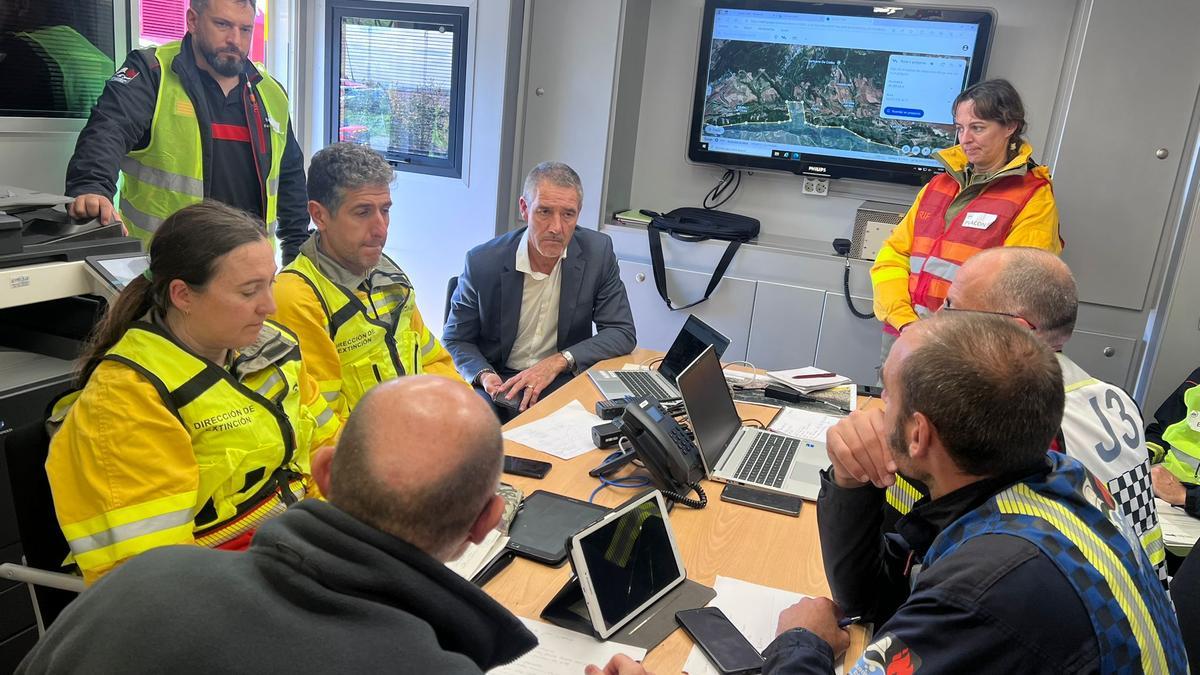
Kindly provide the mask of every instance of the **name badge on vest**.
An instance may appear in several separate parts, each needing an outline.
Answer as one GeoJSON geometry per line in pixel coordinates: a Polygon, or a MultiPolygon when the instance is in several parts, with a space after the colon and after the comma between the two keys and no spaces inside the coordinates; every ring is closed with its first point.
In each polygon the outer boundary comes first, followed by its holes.
{"type": "Polygon", "coordinates": [[[969,228],[984,230],[988,228],[996,219],[998,215],[978,212],[971,212],[966,215],[961,226],[969,228]]]}
{"type": "Polygon", "coordinates": [[[1200,432],[1200,410],[1190,412],[1187,419],[1188,425],[1193,431],[1200,432]]]}

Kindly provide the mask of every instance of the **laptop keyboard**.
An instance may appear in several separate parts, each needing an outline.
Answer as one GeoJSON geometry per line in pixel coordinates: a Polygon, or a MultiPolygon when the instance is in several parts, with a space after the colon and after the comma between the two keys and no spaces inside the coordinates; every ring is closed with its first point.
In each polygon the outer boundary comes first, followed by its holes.
{"type": "Polygon", "coordinates": [[[792,461],[800,444],[800,440],[776,434],[758,433],[750,448],[738,467],[734,477],[739,480],[777,488],[781,487],[790,469],[792,461]]]}
{"type": "Polygon", "coordinates": [[[661,401],[677,398],[677,394],[664,389],[648,371],[616,371],[616,376],[635,396],[650,397],[661,401]]]}

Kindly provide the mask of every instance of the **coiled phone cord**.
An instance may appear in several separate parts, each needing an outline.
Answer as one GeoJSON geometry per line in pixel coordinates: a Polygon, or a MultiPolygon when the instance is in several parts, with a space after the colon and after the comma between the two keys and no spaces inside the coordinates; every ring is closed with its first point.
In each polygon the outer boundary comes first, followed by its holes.
{"type": "Polygon", "coordinates": [[[690,488],[696,492],[698,499],[694,499],[666,490],[661,491],[664,496],[674,502],[683,506],[695,509],[703,509],[707,504],[707,498],[705,493],[699,482],[690,485],[690,488]]]}

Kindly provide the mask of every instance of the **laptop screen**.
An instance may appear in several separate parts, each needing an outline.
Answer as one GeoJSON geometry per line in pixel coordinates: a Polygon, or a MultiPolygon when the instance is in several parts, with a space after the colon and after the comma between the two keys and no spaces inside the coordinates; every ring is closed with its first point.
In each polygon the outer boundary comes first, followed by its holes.
{"type": "Polygon", "coordinates": [[[712,348],[708,348],[677,378],[677,385],[695,435],[695,440],[701,451],[707,471],[711,473],[729,443],[741,426],[741,420],[737,412],[719,361],[712,348]]]}
{"type": "Polygon", "coordinates": [[[659,372],[670,382],[674,382],[683,370],[696,359],[707,346],[713,346],[718,360],[731,342],[728,338],[693,315],[690,315],[659,366],[659,372]]]}

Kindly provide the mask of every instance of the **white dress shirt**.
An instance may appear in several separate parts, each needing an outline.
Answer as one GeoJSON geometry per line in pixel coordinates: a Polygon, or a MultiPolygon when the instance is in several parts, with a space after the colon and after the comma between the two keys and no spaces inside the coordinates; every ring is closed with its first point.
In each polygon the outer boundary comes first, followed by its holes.
{"type": "Polygon", "coordinates": [[[558,324],[561,290],[561,259],[566,257],[568,251],[565,247],[560,259],[549,274],[537,272],[532,267],[529,254],[529,232],[527,228],[516,251],[515,268],[524,274],[522,300],[516,337],[506,366],[510,369],[521,371],[558,352],[557,343],[558,324]]]}

